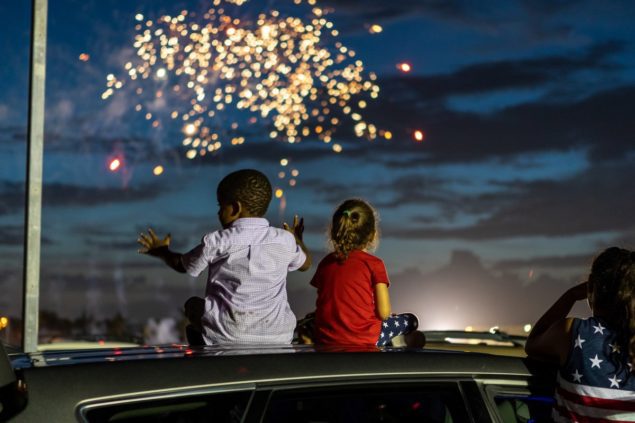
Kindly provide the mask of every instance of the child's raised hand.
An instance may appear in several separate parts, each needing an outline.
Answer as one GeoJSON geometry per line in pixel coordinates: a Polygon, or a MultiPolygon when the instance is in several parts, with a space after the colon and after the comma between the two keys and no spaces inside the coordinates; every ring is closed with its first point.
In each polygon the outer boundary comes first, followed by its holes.
{"type": "Polygon", "coordinates": [[[293,227],[291,228],[285,221],[283,224],[283,228],[288,231],[292,233],[297,239],[302,240],[304,229],[304,227],[303,218],[299,218],[298,215],[294,215],[293,227]]]}
{"type": "Polygon", "coordinates": [[[163,240],[159,239],[151,228],[148,229],[148,234],[141,233],[137,241],[142,247],[137,251],[142,254],[148,254],[152,255],[152,251],[162,247],[168,247],[170,243],[171,239],[171,235],[169,233],[163,240]]]}

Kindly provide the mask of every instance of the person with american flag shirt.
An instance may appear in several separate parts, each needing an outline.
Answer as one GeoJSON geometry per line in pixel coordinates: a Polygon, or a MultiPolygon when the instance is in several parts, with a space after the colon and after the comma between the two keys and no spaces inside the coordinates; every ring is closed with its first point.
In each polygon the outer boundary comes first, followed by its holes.
{"type": "Polygon", "coordinates": [[[529,336],[525,348],[529,357],[557,363],[559,367],[557,379],[556,400],[552,415],[554,421],[587,423],[606,422],[635,422],[635,375],[632,368],[635,363],[635,271],[635,252],[612,246],[594,259],[588,281],[567,290],[538,321],[529,336]],[[581,300],[587,300],[593,314],[589,319],[567,318],[574,304],[581,300]]]}

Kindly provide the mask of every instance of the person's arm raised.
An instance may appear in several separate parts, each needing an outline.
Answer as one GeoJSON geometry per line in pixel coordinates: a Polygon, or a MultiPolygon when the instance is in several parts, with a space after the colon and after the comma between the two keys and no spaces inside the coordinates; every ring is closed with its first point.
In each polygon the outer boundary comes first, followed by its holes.
{"type": "Polygon", "coordinates": [[[171,235],[169,233],[164,239],[159,239],[151,228],[148,229],[148,234],[141,233],[137,241],[142,247],[137,251],[142,254],[146,254],[152,256],[157,257],[164,261],[168,266],[180,273],[185,273],[186,271],[181,260],[182,254],[168,250],[171,239],[171,235]]]}
{"type": "Polygon", "coordinates": [[[298,270],[301,271],[306,271],[311,267],[312,261],[311,253],[303,242],[304,222],[303,218],[299,219],[297,215],[294,215],[293,227],[289,227],[287,223],[283,223],[283,228],[294,235],[296,242],[300,247],[306,256],[306,260],[298,270]]]}
{"type": "Polygon", "coordinates": [[[556,362],[561,365],[565,364],[571,345],[570,335],[573,319],[567,317],[573,306],[576,302],[587,298],[587,282],[584,282],[566,291],[543,315],[536,323],[526,341],[525,350],[528,356],[534,358],[552,362],[556,362]]]}

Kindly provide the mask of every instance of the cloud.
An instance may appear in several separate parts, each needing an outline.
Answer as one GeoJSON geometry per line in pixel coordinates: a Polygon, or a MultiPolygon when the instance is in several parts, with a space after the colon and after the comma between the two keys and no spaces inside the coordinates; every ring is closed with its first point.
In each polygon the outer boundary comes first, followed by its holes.
{"type": "MultiPolygon", "coordinates": [[[[510,37],[520,33],[525,40],[560,42],[572,39],[571,30],[554,21],[554,17],[568,18],[566,12],[576,4],[584,3],[584,0],[568,0],[548,2],[542,1],[536,2],[521,0],[514,1],[478,2],[459,0],[438,1],[434,0],[404,0],[397,2],[387,2],[383,0],[368,0],[362,3],[350,0],[326,0],[325,4],[333,7],[340,18],[345,17],[345,29],[358,29],[364,24],[378,22],[387,22],[416,17],[423,17],[437,23],[445,23],[474,30],[481,33],[499,35],[505,34],[510,37]]],[[[505,43],[505,37],[500,42],[505,43]]]]}
{"type": "Polygon", "coordinates": [[[470,65],[448,74],[425,76],[395,76],[379,81],[389,97],[393,92],[398,99],[401,93],[416,93],[419,99],[426,102],[445,99],[453,95],[477,94],[503,90],[535,88],[548,84],[561,83],[575,73],[583,71],[612,71],[620,68],[617,64],[610,62],[609,58],[625,50],[625,43],[615,40],[591,45],[582,53],[564,56],[557,55],[526,59],[497,61],[470,65]]]}
{"type": "MultiPolygon", "coordinates": [[[[391,297],[394,312],[412,311],[417,314],[424,329],[445,329],[452,328],[461,329],[469,325],[487,327],[495,325],[521,325],[534,322],[561,294],[577,280],[578,276],[568,279],[555,278],[547,273],[538,273],[532,283],[528,284],[516,274],[486,267],[479,256],[468,250],[457,250],[452,252],[449,262],[430,272],[424,273],[416,268],[409,268],[391,274],[389,269],[389,276],[391,280],[391,297]]],[[[586,267],[580,267],[580,275],[587,271],[586,267]]]]}
{"type": "Polygon", "coordinates": [[[587,98],[556,102],[546,99],[505,109],[486,115],[453,111],[445,108],[427,109],[416,109],[417,101],[385,103],[379,108],[370,110],[367,119],[381,127],[393,130],[398,135],[393,142],[377,142],[374,147],[356,152],[356,157],[364,160],[383,163],[390,167],[415,168],[432,164],[477,162],[492,159],[509,159],[522,154],[550,152],[566,152],[575,149],[588,149],[590,159],[594,161],[610,160],[621,157],[635,150],[632,135],[635,131],[635,122],[628,113],[630,106],[635,100],[635,84],[600,92],[587,98]],[[425,130],[426,140],[422,143],[414,143],[409,137],[414,128],[425,130]]]}
{"type": "Polygon", "coordinates": [[[130,239],[124,239],[120,240],[116,239],[110,240],[98,240],[90,238],[85,239],[84,243],[87,247],[96,248],[102,251],[113,250],[120,250],[132,252],[136,251],[139,247],[135,240],[135,238],[131,236],[130,239]]]}
{"type": "Polygon", "coordinates": [[[611,241],[606,244],[608,245],[613,245],[622,247],[630,250],[635,251],[635,226],[631,231],[627,231],[621,235],[611,241]]]}
{"type": "Polygon", "coordinates": [[[0,121],[8,121],[8,119],[10,115],[10,110],[8,105],[4,104],[0,104],[0,121]]]}
{"type": "Polygon", "coordinates": [[[362,21],[389,20],[405,16],[420,15],[481,25],[491,20],[486,17],[501,9],[493,4],[467,2],[459,0],[440,1],[432,0],[404,0],[397,2],[388,2],[381,0],[367,0],[363,4],[350,0],[326,0],[326,4],[333,6],[338,13],[351,15],[362,21]]]}
{"type": "MultiPolygon", "coordinates": [[[[168,192],[170,188],[168,184],[158,182],[134,187],[98,187],[84,186],[61,183],[45,183],[43,187],[43,207],[57,207],[80,206],[88,207],[107,204],[120,203],[130,203],[152,199],[160,196],[168,192]]],[[[23,183],[18,183],[5,181],[0,183],[0,204],[4,205],[0,209],[0,215],[18,212],[24,208],[25,194],[25,188],[23,183]]]]}
{"type": "Polygon", "coordinates": [[[632,218],[635,214],[635,185],[630,181],[635,180],[635,167],[632,160],[616,162],[595,166],[572,177],[561,180],[519,181],[502,184],[508,187],[499,194],[488,194],[484,196],[465,197],[459,200],[466,210],[475,210],[484,209],[483,205],[492,206],[487,216],[468,226],[443,228],[435,227],[400,227],[390,226],[383,229],[384,236],[411,239],[457,239],[480,240],[521,237],[544,236],[567,236],[603,232],[628,232],[633,230],[635,224],[632,218]]]}
{"type": "Polygon", "coordinates": [[[528,268],[536,268],[534,267],[555,269],[562,268],[569,268],[584,269],[589,268],[594,255],[593,253],[590,254],[580,254],[556,256],[540,256],[527,258],[507,259],[497,261],[493,266],[494,269],[502,271],[511,271],[528,268]]]}
{"type": "MultiPolygon", "coordinates": [[[[22,225],[0,225],[0,246],[23,247],[25,239],[24,226],[22,225]]],[[[41,245],[52,245],[53,241],[49,237],[43,236],[41,238],[41,245]]]]}
{"type": "Polygon", "coordinates": [[[302,187],[311,191],[317,196],[327,203],[335,205],[337,203],[342,201],[351,196],[351,193],[357,193],[354,195],[361,197],[368,197],[368,195],[373,189],[374,186],[359,182],[334,182],[327,178],[323,179],[312,178],[302,179],[302,187]]]}

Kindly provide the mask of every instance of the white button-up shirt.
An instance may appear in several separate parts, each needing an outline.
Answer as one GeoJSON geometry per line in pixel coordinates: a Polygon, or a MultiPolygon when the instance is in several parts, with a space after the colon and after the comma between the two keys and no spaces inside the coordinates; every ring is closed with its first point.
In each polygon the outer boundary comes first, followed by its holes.
{"type": "Polygon", "coordinates": [[[296,320],[287,300],[286,281],[287,272],[296,270],[304,264],[306,256],[289,231],[269,226],[269,222],[263,218],[242,218],[236,220],[229,228],[209,233],[203,237],[201,244],[182,256],[182,262],[188,274],[198,276],[205,268],[209,268],[205,297],[205,312],[202,318],[203,335],[207,344],[233,343],[248,344],[291,343],[296,320]]]}

